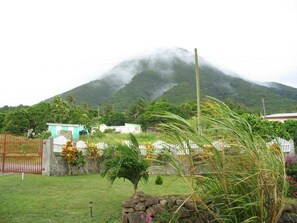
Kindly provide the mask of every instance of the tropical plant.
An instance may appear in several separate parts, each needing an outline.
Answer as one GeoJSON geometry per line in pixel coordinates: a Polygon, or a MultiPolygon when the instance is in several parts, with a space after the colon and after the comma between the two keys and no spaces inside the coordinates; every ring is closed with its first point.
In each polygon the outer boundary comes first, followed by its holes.
{"type": "Polygon", "coordinates": [[[47,130],[47,131],[42,132],[41,137],[43,139],[49,139],[47,138],[51,137],[52,133],[51,135],[51,132],[47,130]]]}
{"type": "Polygon", "coordinates": [[[293,177],[296,181],[297,179],[297,157],[295,156],[290,156],[286,157],[286,164],[285,162],[286,167],[286,171],[287,175],[293,177]]]}
{"type": "Polygon", "coordinates": [[[287,196],[291,198],[297,198],[297,182],[293,177],[289,176],[287,176],[288,185],[288,189],[287,196]]]}
{"type": "Polygon", "coordinates": [[[146,151],[146,153],[145,158],[151,160],[153,159],[154,151],[155,150],[154,145],[150,143],[146,143],[145,147],[146,151]]]}
{"type": "Polygon", "coordinates": [[[88,155],[91,160],[96,161],[98,160],[100,156],[101,150],[96,144],[92,143],[88,143],[87,146],[86,150],[87,150],[88,155]]]}
{"type": "Polygon", "coordinates": [[[103,156],[103,161],[101,165],[101,176],[106,177],[111,181],[111,186],[117,178],[123,178],[129,180],[133,184],[134,192],[137,192],[138,184],[141,179],[146,182],[148,180],[149,176],[147,169],[148,169],[149,165],[148,161],[140,154],[139,145],[134,135],[130,133],[130,138],[131,142],[130,145],[122,144],[117,145],[109,147],[110,148],[105,149],[103,156]]]}
{"type": "Polygon", "coordinates": [[[158,174],[155,180],[155,184],[158,185],[162,185],[163,183],[163,178],[161,177],[162,176],[158,174]]]}
{"type": "Polygon", "coordinates": [[[296,161],[297,157],[295,156],[290,156],[286,157],[286,164],[285,162],[286,167],[286,171],[288,184],[288,194],[287,192],[288,197],[296,198],[297,196],[297,159],[296,161]]]}
{"type": "Polygon", "coordinates": [[[97,167],[97,163],[99,159],[101,153],[101,149],[94,143],[87,143],[87,149],[86,147],[88,158],[92,161],[93,165],[93,169],[95,169],[97,167]]]}
{"type": "Polygon", "coordinates": [[[86,162],[85,161],[82,151],[78,151],[77,148],[75,148],[70,140],[68,140],[65,145],[62,146],[62,154],[65,158],[68,164],[69,170],[69,174],[72,174],[72,168],[75,167],[80,168],[84,166],[86,162]]]}
{"type": "Polygon", "coordinates": [[[178,156],[171,155],[170,163],[184,179],[192,191],[188,198],[197,202],[197,211],[201,210],[212,216],[212,220],[219,222],[230,222],[234,223],[239,222],[277,222],[282,212],[284,201],[287,191],[287,187],[284,156],[277,145],[267,146],[265,141],[259,136],[253,133],[251,127],[248,122],[237,114],[233,112],[223,103],[213,98],[203,106],[208,106],[208,112],[202,115],[202,123],[209,128],[202,130],[203,134],[194,126],[177,115],[166,113],[162,117],[167,119],[167,122],[162,124],[163,130],[178,144],[185,154],[181,160],[178,156]],[[199,146],[200,150],[192,148],[193,143],[199,146]]]}

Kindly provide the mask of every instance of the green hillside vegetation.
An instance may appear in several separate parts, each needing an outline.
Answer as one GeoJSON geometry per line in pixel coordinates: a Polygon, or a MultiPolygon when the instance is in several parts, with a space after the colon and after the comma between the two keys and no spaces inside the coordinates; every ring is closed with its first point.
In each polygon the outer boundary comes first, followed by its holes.
{"type": "MultiPolygon", "coordinates": [[[[166,112],[170,112],[194,123],[198,123],[195,119],[197,111],[195,100],[191,100],[178,104],[174,104],[163,98],[159,98],[153,101],[142,99],[138,99],[127,108],[124,112],[120,112],[114,109],[112,105],[105,106],[98,109],[93,109],[86,105],[77,106],[71,96],[67,100],[63,100],[59,97],[55,97],[52,102],[42,102],[30,107],[21,106],[15,107],[6,107],[0,108],[0,132],[6,132],[11,134],[32,137],[37,137],[44,138],[49,137],[47,130],[47,123],[58,123],[81,124],[85,126],[89,129],[103,123],[109,126],[122,125],[125,123],[135,123],[140,124],[143,130],[148,132],[157,131],[157,135],[140,134],[140,142],[146,142],[160,140],[165,140],[164,136],[159,134],[159,124],[164,121],[157,115],[166,112]],[[34,131],[34,135],[27,135],[30,129],[34,131]]],[[[273,137],[292,138],[297,143],[296,126],[296,121],[283,123],[277,122],[270,122],[262,119],[260,115],[256,113],[252,113],[244,107],[229,100],[225,100],[226,104],[235,112],[245,117],[255,131],[259,132],[268,142],[273,137]]],[[[114,134],[99,133],[94,135],[96,141],[102,141],[108,143],[114,141],[123,141],[126,136],[114,132],[114,134]]],[[[203,114],[210,112],[207,104],[208,100],[202,100],[201,107],[203,114]]]]}
{"type": "Polygon", "coordinates": [[[297,93],[296,88],[295,88],[278,83],[272,82],[270,82],[268,83],[270,88],[268,88],[278,94],[282,95],[287,98],[295,100],[297,99],[297,93]]]}
{"type": "Polygon", "coordinates": [[[118,109],[122,110],[127,108],[129,104],[134,103],[138,98],[151,99],[149,100],[154,99],[153,97],[153,93],[159,89],[164,84],[164,80],[156,73],[153,71],[148,70],[135,75],[131,82],[128,84],[123,88],[122,88],[109,98],[105,103],[110,104],[115,104],[118,109]]]}
{"type": "MultiPolygon", "coordinates": [[[[207,95],[223,100],[230,99],[234,102],[248,108],[253,111],[262,111],[262,98],[266,99],[265,100],[266,109],[269,113],[273,113],[286,111],[290,111],[296,108],[297,96],[293,100],[293,97],[286,97],[289,95],[287,94],[282,95],[282,91],[276,91],[273,89],[250,82],[244,80],[238,77],[233,77],[226,75],[220,71],[209,67],[205,68],[202,67],[201,72],[201,83],[205,83],[201,85],[201,93],[203,96],[207,95]]],[[[283,85],[282,89],[286,92],[289,87],[283,85]]],[[[294,90],[297,92],[297,89],[294,90]]]]}
{"type": "MultiPolygon", "coordinates": [[[[117,92],[120,87],[122,87],[123,83],[115,74],[111,74],[108,76],[104,77],[99,80],[95,80],[77,87],[71,90],[65,92],[59,95],[61,98],[66,99],[70,95],[74,98],[77,104],[87,104],[92,106],[96,105],[100,105],[107,99],[112,95],[117,92]]],[[[54,97],[53,98],[46,100],[48,101],[52,100],[54,97]]]]}
{"type": "MultiPolygon", "coordinates": [[[[124,111],[132,104],[140,98],[151,101],[160,98],[165,98],[169,103],[179,104],[196,98],[196,87],[195,68],[194,63],[186,60],[189,56],[180,56],[174,52],[185,52],[181,49],[175,49],[170,53],[171,59],[167,54],[163,56],[159,55],[152,59],[152,57],[138,59],[125,61],[117,65],[106,75],[102,78],[77,87],[61,94],[61,98],[65,99],[70,95],[75,99],[76,104],[85,104],[94,108],[112,105],[115,110],[120,111],[124,111]],[[128,73],[128,79],[125,78],[128,73]]],[[[297,95],[297,89],[276,83],[268,83],[270,87],[256,84],[245,80],[235,75],[229,75],[212,65],[202,60],[199,68],[202,97],[210,96],[223,101],[229,100],[236,104],[255,112],[260,112],[263,110],[262,99],[265,99],[266,113],[269,114],[283,112],[289,112],[296,109],[297,95]]]]}

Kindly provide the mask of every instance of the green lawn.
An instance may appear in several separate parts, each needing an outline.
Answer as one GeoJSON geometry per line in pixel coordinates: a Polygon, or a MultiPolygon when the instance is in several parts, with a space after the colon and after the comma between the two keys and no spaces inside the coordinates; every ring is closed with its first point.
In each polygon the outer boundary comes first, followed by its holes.
{"type": "MultiPolygon", "coordinates": [[[[102,178],[98,175],[81,175],[77,176],[51,177],[29,174],[25,174],[24,181],[21,178],[21,174],[11,174],[13,175],[0,176],[0,223],[9,223],[50,223],[63,222],[68,223],[77,222],[120,222],[121,210],[121,203],[133,194],[133,188],[131,182],[120,179],[115,181],[114,185],[110,188],[107,179],[102,178]],[[93,201],[93,218],[90,217],[89,201],[93,201]]],[[[147,184],[140,182],[139,190],[151,195],[158,195],[181,194],[187,193],[187,188],[184,181],[175,177],[163,176],[164,185],[156,185],[154,182],[157,176],[151,175],[147,184]]]]}

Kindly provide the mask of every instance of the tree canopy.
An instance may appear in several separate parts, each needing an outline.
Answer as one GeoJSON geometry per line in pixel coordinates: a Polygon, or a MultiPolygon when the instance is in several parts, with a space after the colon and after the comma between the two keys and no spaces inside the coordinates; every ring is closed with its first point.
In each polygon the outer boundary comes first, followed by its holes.
{"type": "MultiPolygon", "coordinates": [[[[185,119],[191,119],[196,117],[197,107],[195,101],[187,101],[180,104],[173,104],[162,97],[154,101],[150,101],[140,98],[131,104],[128,109],[122,112],[118,111],[114,106],[110,104],[98,109],[91,108],[87,105],[77,105],[73,97],[69,97],[65,100],[59,97],[55,97],[51,102],[41,102],[33,106],[3,107],[0,111],[0,130],[19,135],[23,135],[27,133],[29,129],[33,129],[34,133],[37,135],[41,134],[47,130],[46,123],[53,122],[58,123],[81,124],[90,128],[101,123],[112,126],[117,125],[122,125],[125,123],[133,123],[140,124],[144,130],[150,127],[156,127],[160,124],[161,120],[156,114],[160,114],[164,112],[170,112],[179,116],[185,119]]],[[[254,133],[261,134],[261,136],[267,140],[278,137],[287,139],[292,138],[297,143],[296,121],[287,121],[286,123],[274,122],[269,122],[256,113],[252,113],[243,107],[229,100],[225,102],[231,110],[242,116],[250,125],[254,133]]],[[[212,113],[215,117],[216,111],[209,106],[208,100],[203,100],[201,107],[202,113],[212,113]]],[[[204,128],[208,127],[204,122],[204,128]]]]}

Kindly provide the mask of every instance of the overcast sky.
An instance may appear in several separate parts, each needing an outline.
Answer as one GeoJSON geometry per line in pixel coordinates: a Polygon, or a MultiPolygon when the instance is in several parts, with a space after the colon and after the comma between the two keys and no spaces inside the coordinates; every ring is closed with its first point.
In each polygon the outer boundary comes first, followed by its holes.
{"type": "Polygon", "coordinates": [[[162,47],[181,47],[193,52],[196,47],[199,55],[210,61],[230,69],[248,79],[256,81],[274,81],[289,85],[297,88],[297,0],[179,0],[111,0],[105,1],[67,0],[1,0],[0,5],[0,106],[32,105],[95,79],[116,64],[147,50],[162,47]]]}

